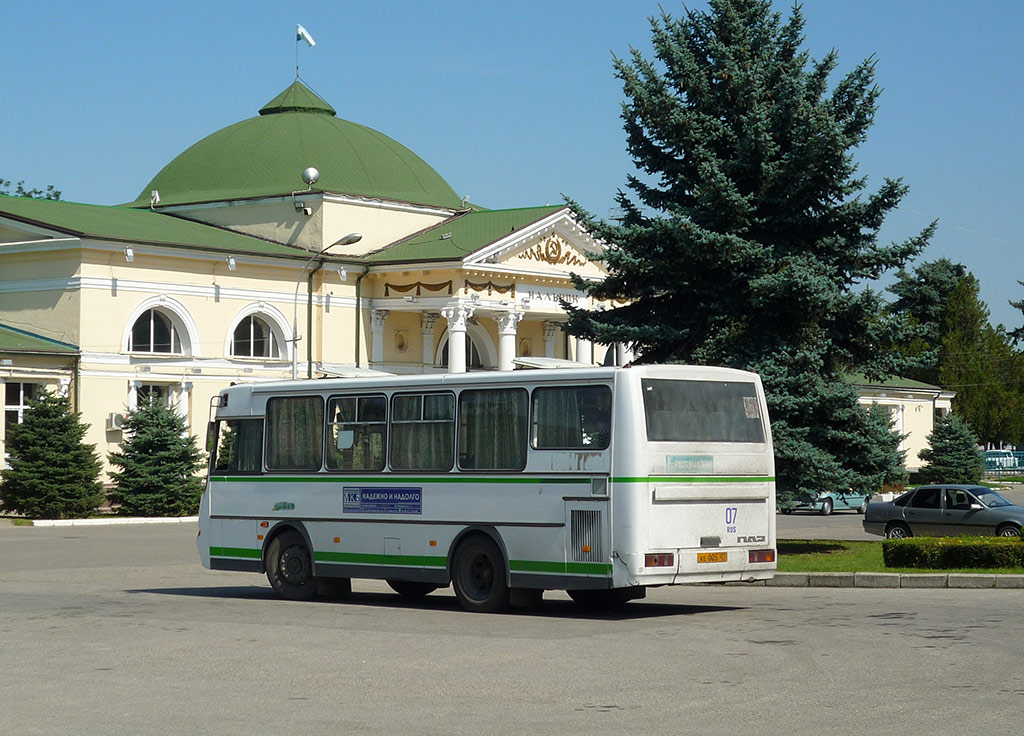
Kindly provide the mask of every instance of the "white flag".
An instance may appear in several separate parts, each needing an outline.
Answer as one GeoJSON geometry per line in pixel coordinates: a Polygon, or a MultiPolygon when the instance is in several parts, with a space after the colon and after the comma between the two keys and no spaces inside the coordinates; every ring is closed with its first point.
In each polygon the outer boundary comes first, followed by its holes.
{"type": "Polygon", "coordinates": [[[309,47],[312,47],[316,45],[315,42],[311,36],[302,25],[297,24],[297,31],[296,40],[305,40],[309,47]]]}

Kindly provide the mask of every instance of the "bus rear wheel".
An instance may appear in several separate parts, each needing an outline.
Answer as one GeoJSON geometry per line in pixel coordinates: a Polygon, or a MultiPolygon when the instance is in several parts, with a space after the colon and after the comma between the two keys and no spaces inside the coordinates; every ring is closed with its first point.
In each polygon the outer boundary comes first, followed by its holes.
{"type": "Polygon", "coordinates": [[[318,591],[313,573],[312,560],[306,541],[297,531],[289,530],[281,533],[270,542],[267,553],[267,578],[274,590],[284,599],[305,601],[313,599],[318,591]]]}
{"type": "Polygon", "coordinates": [[[397,593],[408,598],[417,598],[425,596],[434,591],[439,587],[435,584],[415,581],[393,580],[390,579],[385,582],[397,593]]]}
{"type": "Polygon", "coordinates": [[[496,544],[490,539],[481,535],[475,535],[464,540],[455,551],[452,561],[452,582],[456,597],[461,606],[467,611],[485,613],[500,611],[509,605],[509,591],[506,579],[504,559],[496,544]]]}

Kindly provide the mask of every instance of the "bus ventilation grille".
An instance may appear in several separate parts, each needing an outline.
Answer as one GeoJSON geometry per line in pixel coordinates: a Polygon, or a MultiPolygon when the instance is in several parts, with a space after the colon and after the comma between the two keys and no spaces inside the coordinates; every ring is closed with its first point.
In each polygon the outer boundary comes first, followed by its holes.
{"type": "Polygon", "coordinates": [[[571,561],[576,562],[592,562],[601,560],[601,535],[600,530],[601,512],[596,510],[571,510],[571,561]]]}

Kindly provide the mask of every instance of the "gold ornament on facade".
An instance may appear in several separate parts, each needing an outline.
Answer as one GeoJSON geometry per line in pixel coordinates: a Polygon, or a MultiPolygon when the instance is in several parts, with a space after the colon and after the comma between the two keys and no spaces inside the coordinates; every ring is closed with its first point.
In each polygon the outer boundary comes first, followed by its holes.
{"type": "Polygon", "coordinates": [[[576,254],[572,248],[559,235],[552,235],[544,241],[521,253],[520,257],[526,260],[545,262],[554,265],[582,266],[587,265],[587,261],[576,254]]]}

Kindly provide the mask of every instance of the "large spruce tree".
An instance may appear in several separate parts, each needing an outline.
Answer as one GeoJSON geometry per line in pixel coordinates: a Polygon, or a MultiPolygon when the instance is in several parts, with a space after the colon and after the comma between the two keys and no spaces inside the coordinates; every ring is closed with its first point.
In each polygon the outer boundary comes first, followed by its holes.
{"type": "Polygon", "coordinates": [[[0,507],[7,511],[16,512],[32,518],[55,519],[87,517],[103,503],[103,487],[99,479],[101,463],[94,446],[83,443],[88,425],[81,423],[79,414],[72,412],[68,398],[44,391],[37,400],[31,400],[21,423],[8,428],[6,447],[11,456],[10,467],[0,472],[0,507]]]}
{"type": "Polygon", "coordinates": [[[109,462],[118,469],[110,473],[116,488],[109,496],[121,514],[139,516],[180,516],[196,513],[202,491],[201,481],[196,474],[203,465],[203,453],[198,449],[196,436],[188,434],[185,419],[169,408],[158,396],[153,395],[140,402],[139,406],[127,415],[124,427],[125,436],[120,451],[109,454],[109,462]]]}
{"type": "Polygon", "coordinates": [[[797,6],[784,23],[767,0],[710,0],[710,12],[688,10],[679,20],[665,13],[651,20],[654,60],[633,49],[630,58],[614,60],[626,97],[623,110],[628,149],[640,173],[627,179],[632,195],[620,191],[621,222],[600,222],[578,208],[577,212],[596,236],[611,244],[602,259],[610,273],[602,283],[575,282],[594,298],[628,303],[606,311],[569,308],[569,332],[603,343],[626,342],[647,362],[679,361],[747,368],[761,373],[767,390],[775,442],[779,487],[781,494],[862,486],[875,471],[860,449],[865,419],[854,389],[843,381],[844,372],[858,370],[876,378],[896,370],[898,354],[887,349],[897,334],[897,321],[884,313],[881,296],[860,285],[904,264],[926,245],[934,226],[899,244],[879,245],[877,235],[886,214],[896,207],[907,188],[898,180],[886,180],[874,193],[865,193],[866,180],[858,175],[853,153],[871,127],[880,90],[874,85],[874,60],[865,60],[829,89],[829,79],[838,62],[835,51],[814,62],[802,49],[804,20],[797,6]]]}

